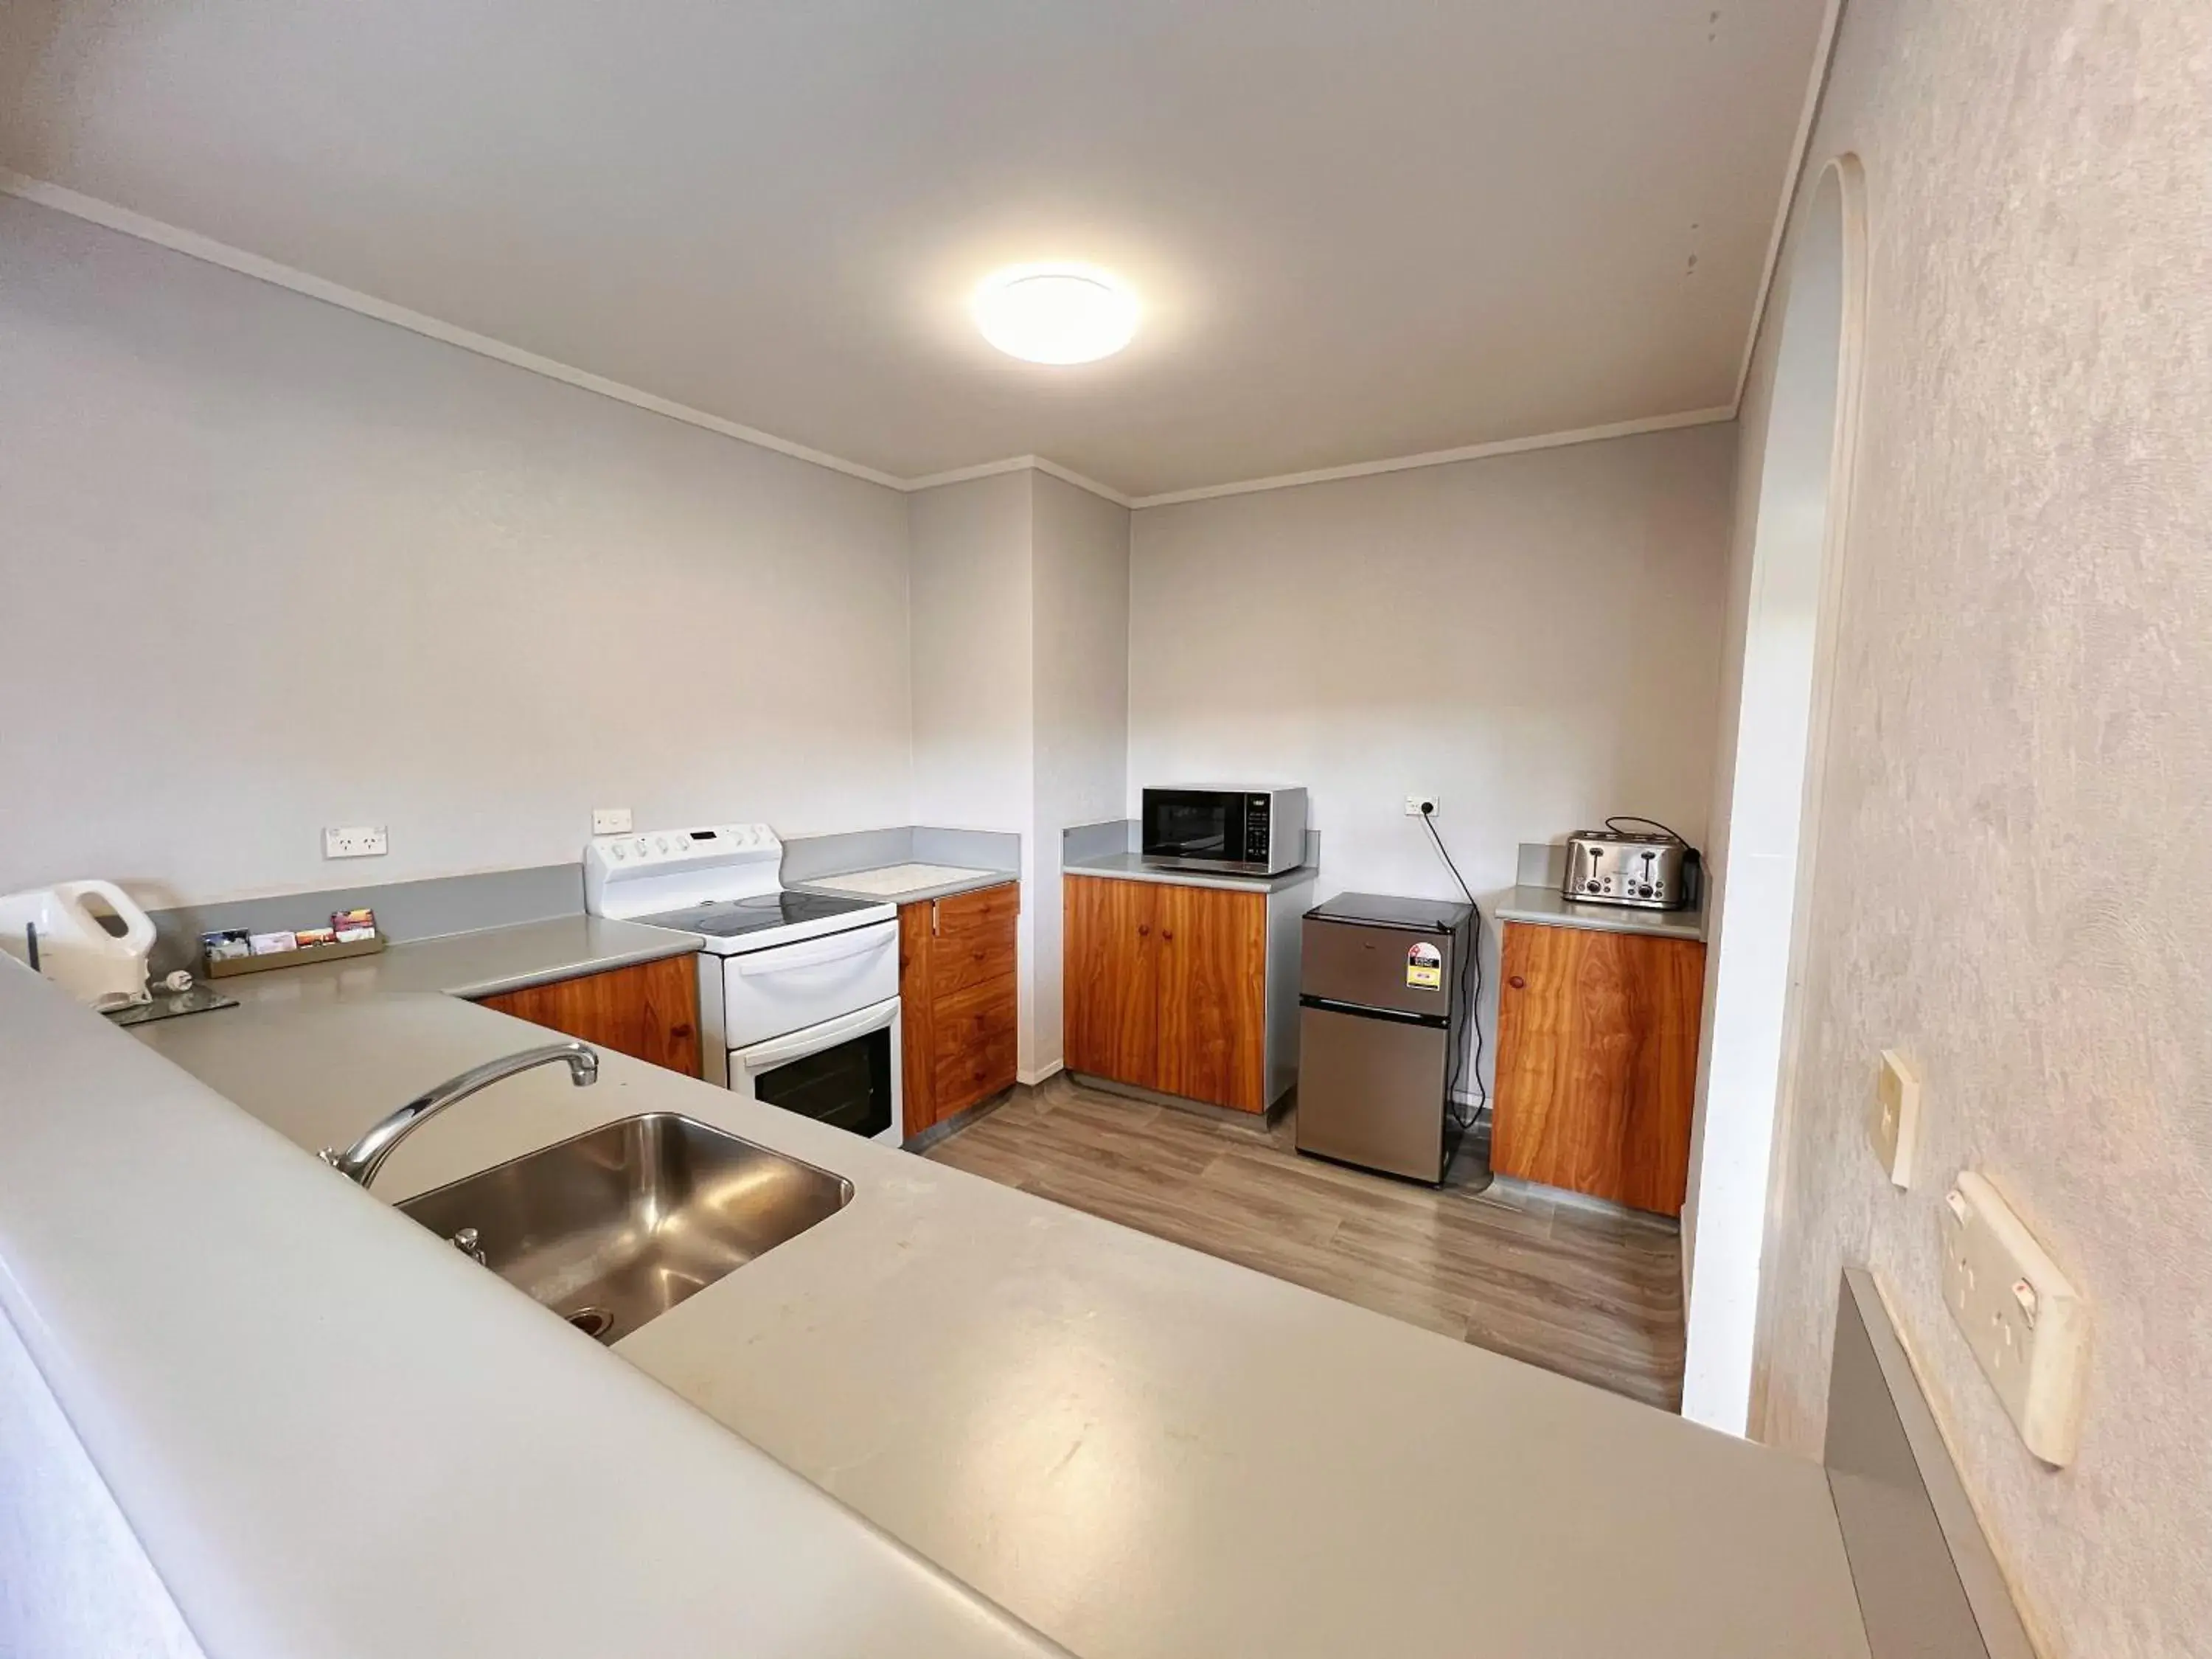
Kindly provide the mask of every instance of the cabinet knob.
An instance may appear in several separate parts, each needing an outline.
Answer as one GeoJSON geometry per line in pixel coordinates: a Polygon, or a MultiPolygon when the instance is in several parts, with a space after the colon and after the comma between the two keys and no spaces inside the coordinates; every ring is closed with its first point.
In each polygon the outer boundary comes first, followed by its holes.
{"type": "Polygon", "coordinates": [[[1512,989],[1524,989],[1526,986],[1525,979],[1520,975],[1513,975],[1507,981],[1512,989]]]}
{"type": "Polygon", "coordinates": [[[1149,936],[1151,931],[1150,925],[1140,923],[1138,929],[1139,936],[1143,937],[1149,936]]]}
{"type": "Polygon", "coordinates": [[[1164,941],[1171,941],[1174,936],[1171,930],[1164,928],[1162,932],[1161,936],[1164,941]]]}

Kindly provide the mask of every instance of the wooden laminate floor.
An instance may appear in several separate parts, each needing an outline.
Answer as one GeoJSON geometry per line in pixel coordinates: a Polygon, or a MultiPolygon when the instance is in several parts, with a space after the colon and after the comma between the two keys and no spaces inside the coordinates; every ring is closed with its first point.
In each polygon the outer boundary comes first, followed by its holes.
{"type": "Polygon", "coordinates": [[[1491,1187],[1479,1153],[1457,1159],[1443,1188],[1434,1190],[1298,1156],[1287,1115],[1271,1125],[1224,1121],[1054,1079],[1036,1089],[1018,1088],[1005,1104],[927,1150],[931,1158],[1668,1410],[1679,1409],[1683,1349],[1679,1232],[1672,1222],[1553,1200],[1513,1182],[1491,1187]]]}

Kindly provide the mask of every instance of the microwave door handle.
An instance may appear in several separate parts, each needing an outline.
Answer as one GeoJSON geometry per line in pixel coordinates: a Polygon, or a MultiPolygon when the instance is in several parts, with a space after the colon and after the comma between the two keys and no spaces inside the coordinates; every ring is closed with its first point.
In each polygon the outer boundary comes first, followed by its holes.
{"type": "Polygon", "coordinates": [[[875,925],[848,935],[838,935],[817,945],[787,945],[735,958],[737,973],[747,978],[813,967],[888,949],[896,937],[894,927],[878,934],[875,925]]]}
{"type": "Polygon", "coordinates": [[[749,1073],[757,1073],[801,1059],[890,1025],[896,1019],[900,1005],[897,998],[891,999],[794,1034],[743,1050],[736,1055],[749,1073]]]}

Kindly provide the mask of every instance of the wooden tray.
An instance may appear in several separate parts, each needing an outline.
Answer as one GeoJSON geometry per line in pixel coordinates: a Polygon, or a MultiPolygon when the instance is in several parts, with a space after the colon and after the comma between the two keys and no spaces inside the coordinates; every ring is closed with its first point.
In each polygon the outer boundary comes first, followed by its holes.
{"type": "Polygon", "coordinates": [[[386,941],[381,934],[371,939],[299,947],[290,951],[221,960],[204,961],[204,978],[217,979],[278,969],[306,965],[311,963],[341,960],[380,953],[386,949],[386,941]]]}

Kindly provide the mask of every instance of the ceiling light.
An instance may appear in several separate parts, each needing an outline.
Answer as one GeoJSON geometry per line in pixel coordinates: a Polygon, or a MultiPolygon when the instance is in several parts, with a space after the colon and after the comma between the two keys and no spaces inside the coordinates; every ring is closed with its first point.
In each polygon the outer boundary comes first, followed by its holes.
{"type": "Polygon", "coordinates": [[[1108,274],[1083,266],[1030,266],[1000,271],[978,289],[971,306],[978,325],[988,342],[1009,355],[1032,362],[1064,365],[1093,362],[1123,349],[1135,333],[1139,309],[1134,296],[1108,274]]]}

